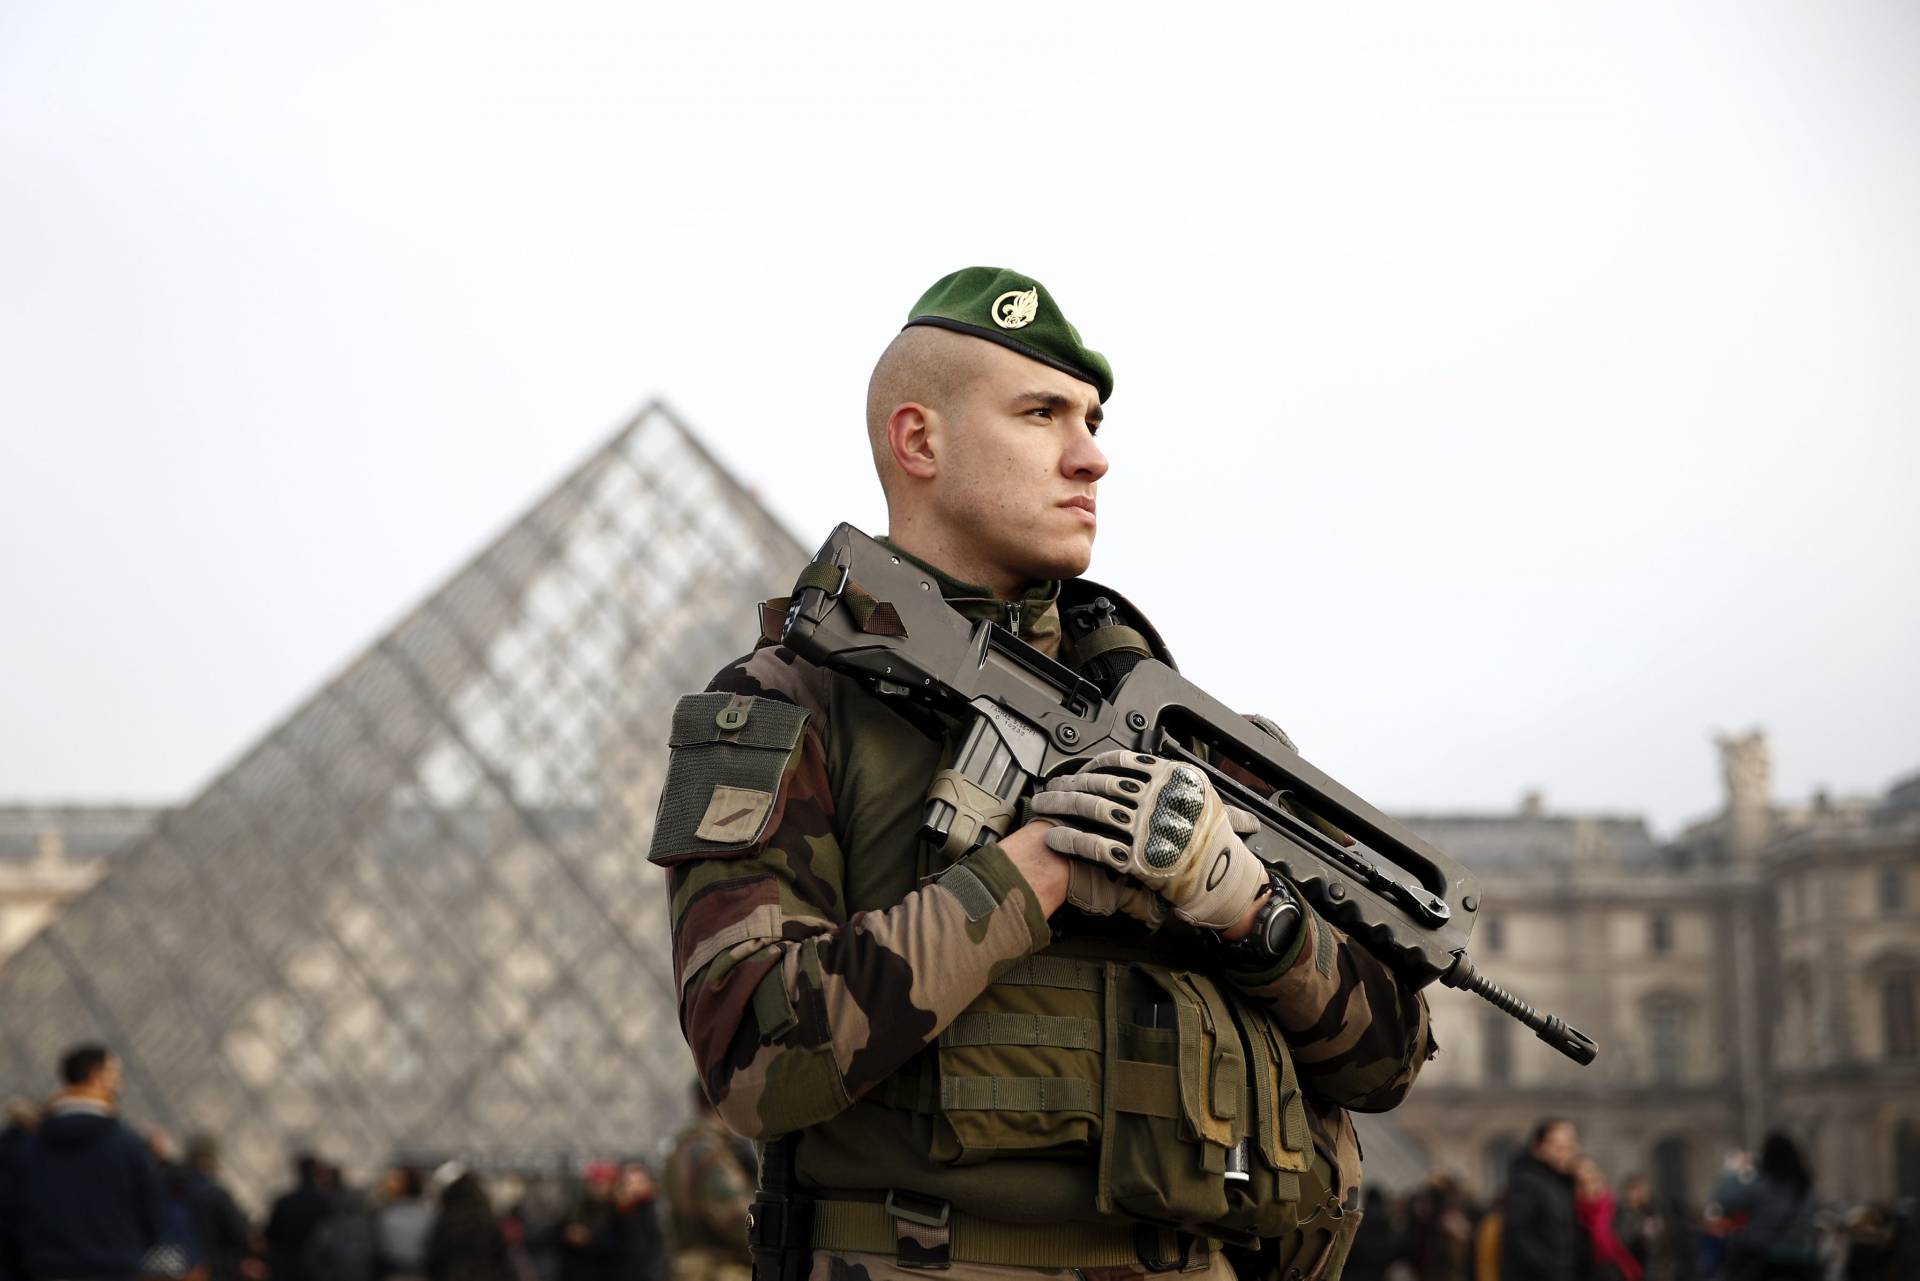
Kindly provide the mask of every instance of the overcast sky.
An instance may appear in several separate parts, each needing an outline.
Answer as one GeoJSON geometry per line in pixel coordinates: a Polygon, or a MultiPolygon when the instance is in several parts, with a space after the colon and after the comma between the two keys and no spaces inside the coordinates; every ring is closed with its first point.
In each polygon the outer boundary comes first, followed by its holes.
{"type": "Polygon", "coordinates": [[[1505,810],[1533,786],[1558,810],[1646,812],[1663,832],[1718,803],[1713,731],[1767,728],[1781,794],[1876,791],[1920,765],[1920,9],[1909,3],[1188,6],[90,3],[8,0],[0,26],[0,798],[183,798],[235,757],[650,397],[665,396],[810,546],[839,518],[884,527],[859,425],[870,363],[933,278],[973,262],[1037,274],[1116,370],[1095,574],[1148,606],[1190,674],[1234,704],[1273,714],[1324,768],[1389,809],[1505,810]]]}

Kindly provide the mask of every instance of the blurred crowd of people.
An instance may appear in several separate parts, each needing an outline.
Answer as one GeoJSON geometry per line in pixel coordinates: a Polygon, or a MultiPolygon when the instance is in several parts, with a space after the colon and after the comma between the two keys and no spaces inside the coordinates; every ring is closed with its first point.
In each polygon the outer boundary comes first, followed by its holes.
{"type": "Polygon", "coordinates": [[[1576,1126],[1562,1118],[1541,1120],[1508,1171],[1504,1188],[1489,1204],[1477,1203],[1457,1177],[1439,1170],[1414,1194],[1391,1200],[1376,1187],[1365,1191],[1364,1218],[1346,1263],[1345,1281],[1920,1281],[1920,1213],[1913,1204],[1836,1209],[1818,1201],[1812,1172],[1794,1143],[1782,1133],[1768,1135],[1757,1160],[1745,1152],[1731,1156],[1696,1212],[1657,1199],[1647,1178],[1631,1174],[1614,1186],[1600,1166],[1582,1151],[1576,1126]]]}
{"type": "Polygon", "coordinates": [[[86,1044],[67,1053],[58,1065],[62,1088],[44,1107],[13,1104],[0,1137],[0,1281],[188,1279],[192,1281],[747,1281],[746,1218],[752,1194],[751,1150],[736,1142],[703,1102],[666,1159],[663,1181],[644,1159],[591,1162],[570,1179],[485,1174],[448,1162],[431,1169],[397,1165],[372,1188],[355,1187],[335,1165],[311,1153],[294,1158],[292,1182],[260,1220],[250,1218],[222,1181],[217,1142],[197,1135],[180,1152],[164,1131],[137,1132],[117,1117],[120,1064],[106,1047],[86,1044]]]}
{"type": "MultiPolygon", "coordinates": [[[[180,1151],[162,1131],[137,1132],[119,1119],[120,1064],[106,1047],[85,1044],[59,1062],[60,1088],[44,1108],[15,1104],[0,1135],[0,1281],[187,1278],[193,1281],[749,1281],[746,1220],[752,1197],[752,1152],[727,1130],[695,1088],[694,1119],[676,1139],[659,1180],[645,1160],[590,1163],[565,1180],[482,1174],[448,1162],[432,1169],[397,1165],[371,1189],[356,1188],[337,1167],[310,1153],[295,1158],[292,1183],[261,1220],[250,1219],[222,1181],[217,1143],[197,1135],[180,1151]]],[[[1478,1204],[1454,1176],[1436,1172],[1421,1190],[1393,1201],[1372,1188],[1343,1275],[1351,1281],[1911,1281],[1920,1280],[1920,1216],[1912,1205],[1839,1210],[1818,1200],[1812,1170],[1786,1135],[1769,1135],[1757,1158],[1741,1153],[1727,1161],[1697,1214],[1657,1201],[1646,1178],[1629,1175],[1616,1188],[1582,1148],[1571,1121],[1540,1121],[1491,1204],[1478,1204]]]]}

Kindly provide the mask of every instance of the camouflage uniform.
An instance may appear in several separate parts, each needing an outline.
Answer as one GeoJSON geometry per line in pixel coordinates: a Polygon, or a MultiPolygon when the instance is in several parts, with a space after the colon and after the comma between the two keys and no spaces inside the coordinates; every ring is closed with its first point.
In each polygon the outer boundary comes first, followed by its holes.
{"type": "MultiPolygon", "coordinates": [[[[1122,918],[1090,918],[1063,908],[1050,927],[1031,888],[997,844],[982,846],[937,880],[917,837],[927,782],[951,757],[956,733],[923,709],[879,698],[851,679],[816,667],[775,643],[779,617],[763,606],[761,645],[714,677],[708,691],[798,708],[804,714],[759,836],[735,849],[684,839],[670,849],[657,840],[651,858],[669,868],[673,946],[682,1026],[708,1094],[728,1125],[757,1141],[800,1131],[795,1165],[802,1184],[877,1198],[886,1189],[907,1189],[984,1218],[1032,1223],[1097,1222],[1091,1171],[1040,1152],[1017,1161],[960,1156],[925,1104],[930,1059],[947,1029],[989,990],[1055,942],[1055,931],[1094,937],[1140,927],[1122,918]]],[[[1361,1155],[1346,1108],[1380,1112],[1399,1103],[1431,1050],[1425,1002],[1366,951],[1310,911],[1289,954],[1260,970],[1238,969],[1178,921],[1154,935],[1154,947],[1183,949],[1192,969],[1206,968],[1277,1021],[1299,1074],[1313,1146],[1335,1192],[1330,1214],[1357,1213],[1361,1155]]],[[[1035,648],[1073,665],[1072,645],[1063,643],[1056,584],[1037,585],[1011,603],[924,565],[958,613],[1011,627],[1035,648]]],[[[816,1252],[814,1278],[891,1277],[895,1261],[883,1255],[816,1252]]],[[[1219,1251],[1198,1249],[1187,1261],[1194,1270],[1231,1276],[1219,1251]]],[[[956,1273],[1005,1275],[1022,1270],[955,1264],[956,1273]]],[[[1118,1278],[1141,1270],[1125,1266],[1081,1270],[1118,1278]]],[[[1124,1236],[1130,1221],[1107,1219],[1107,1229],[1124,1236]]]]}
{"type": "Polygon", "coordinates": [[[739,1160],[733,1135],[717,1117],[707,1113],[696,1118],[677,1138],[666,1165],[665,1178],[674,1248],[672,1281],[748,1281],[751,1261],[746,1247],[747,1216],[753,1197],[753,1182],[739,1160]]]}

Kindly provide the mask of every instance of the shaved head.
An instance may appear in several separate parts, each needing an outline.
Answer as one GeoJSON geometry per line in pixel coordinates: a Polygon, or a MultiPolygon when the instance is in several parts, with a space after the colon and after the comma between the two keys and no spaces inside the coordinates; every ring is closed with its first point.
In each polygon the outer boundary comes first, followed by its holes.
{"type": "Polygon", "coordinates": [[[895,485],[895,470],[887,439],[888,420],[899,405],[918,402],[941,414],[950,413],[980,370],[987,345],[982,340],[934,326],[917,325],[904,328],[882,353],[871,376],[867,395],[866,422],[870,448],[883,491],[891,498],[895,485]]]}
{"type": "Polygon", "coordinates": [[[1025,583],[1080,574],[1089,562],[1095,527],[1094,490],[1109,464],[1093,439],[1104,417],[1097,386],[999,343],[933,326],[916,325],[900,331],[883,353],[870,380],[867,408],[868,441],[886,500],[890,535],[905,549],[961,578],[1005,595],[1025,583]]]}

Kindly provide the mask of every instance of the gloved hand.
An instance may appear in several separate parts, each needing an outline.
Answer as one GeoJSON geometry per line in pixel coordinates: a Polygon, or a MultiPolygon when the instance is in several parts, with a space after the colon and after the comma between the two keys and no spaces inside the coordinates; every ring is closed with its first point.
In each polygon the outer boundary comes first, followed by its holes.
{"type": "Polygon", "coordinates": [[[1069,860],[1069,881],[1065,901],[1089,915],[1106,916],[1119,912],[1140,921],[1155,931],[1163,924],[1168,913],[1168,905],[1158,894],[1118,871],[1075,858],[1069,860]]]}
{"type": "Polygon", "coordinates": [[[1225,804],[1203,774],[1190,765],[1139,753],[1115,750],[1093,758],[1080,771],[1053,779],[1033,797],[1033,813],[1059,823],[1045,834],[1046,845],[1057,853],[1126,874],[1163,898],[1180,918],[1217,931],[1237,924],[1270,882],[1265,867],[1239,839],[1258,828],[1252,816],[1225,804]]]}

